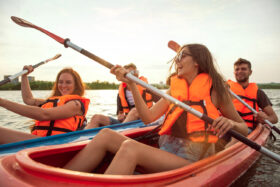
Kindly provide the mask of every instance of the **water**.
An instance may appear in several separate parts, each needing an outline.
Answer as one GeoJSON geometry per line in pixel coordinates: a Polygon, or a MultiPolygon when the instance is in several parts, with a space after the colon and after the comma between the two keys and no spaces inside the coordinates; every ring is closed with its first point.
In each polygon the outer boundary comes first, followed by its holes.
{"type": "MultiPolygon", "coordinates": [[[[236,187],[253,187],[257,186],[268,187],[280,186],[280,164],[270,159],[265,156],[261,156],[261,158],[237,181],[231,186],[236,187]]],[[[116,97],[118,90],[86,90],[86,97],[91,99],[89,110],[87,114],[87,118],[89,119],[95,114],[102,114],[111,116],[116,117],[116,97]]],[[[30,132],[29,127],[34,121],[16,114],[6,110],[0,107],[0,122],[1,126],[26,132],[30,132]]],[[[273,107],[279,119],[280,117],[280,90],[271,90],[267,89],[269,90],[264,90],[273,103],[273,107]]],[[[22,103],[21,92],[19,91],[0,91],[0,97],[3,98],[8,99],[15,102],[22,103]]],[[[280,135],[274,133],[277,139],[275,142],[270,141],[265,147],[270,150],[280,155],[280,135]]],[[[51,91],[32,91],[34,97],[43,98],[47,98],[51,91]]],[[[280,123],[275,125],[280,129],[280,123]]]]}
{"type": "MultiPolygon", "coordinates": [[[[236,187],[253,187],[257,186],[266,187],[279,187],[280,185],[280,164],[277,162],[265,156],[261,156],[259,160],[237,181],[231,186],[236,187]]],[[[280,122],[280,90],[274,90],[266,89],[265,92],[267,94],[271,101],[273,105],[273,109],[274,109],[278,117],[278,118],[280,122]]],[[[275,132],[272,134],[274,134],[277,140],[273,142],[271,139],[265,146],[267,148],[273,152],[279,154],[280,154],[280,135],[275,132]]],[[[280,129],[280,123],[274,125],[280,129]]]]}

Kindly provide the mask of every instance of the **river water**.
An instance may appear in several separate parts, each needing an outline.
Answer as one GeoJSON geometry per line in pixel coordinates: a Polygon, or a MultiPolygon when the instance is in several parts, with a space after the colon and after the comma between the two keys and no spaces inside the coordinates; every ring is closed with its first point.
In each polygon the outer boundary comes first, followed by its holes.
{"type": "MultiPolygon", "coordinates": [[[[257,186],[268,187],[276,187],[280,186],[280,164],[275,161],[270,159],[265,156],[261,156],[261,158],[239,179],[231,186],[236,187],[253,187],[257,186]]],[[[87,115],[88,120],[95,114],[102,114],[111,116],[116,117],[116,100],[117,90],[87,90],[85,96],[91,99],[91,103],[87,115]]],[[[8,128],[15,129],[26,132],[29,132],[29,126],[33,124],[33,120],[16,114],[6,110],[0,107],[0,125],[8,128]]],[[[267,90],[264,90],[270,99],[273,105],[273,107],[279,118],[280,118],[280,90],[265,89],[267,90]]],[[[16,102],[23,104],[20,91],[0,91],[0,97],[6,99],[16,102]]],[[[265,147],[274,152],[280,155],[280,135],[274,133],[277,139],[275,142],[269,141],[265,147]]],[[[34,97],[41,98],[47,98],[51,91],[32,91],[34,97]]],[[[280,123],[275,125],[280,129],[280,123]]]]}

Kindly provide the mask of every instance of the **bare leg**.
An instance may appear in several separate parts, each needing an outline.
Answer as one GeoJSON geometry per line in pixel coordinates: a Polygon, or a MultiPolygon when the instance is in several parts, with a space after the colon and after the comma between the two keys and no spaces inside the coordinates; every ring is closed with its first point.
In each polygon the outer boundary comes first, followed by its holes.
{"type": "Polygon", "coordinates": [[[69,162],[64,166],[65,169],[69,169],[74,170],[88,172],[92,171],[101,162],[105,155],[107,151],[111,152],[116,154],[112,162],[108,168],[105,173],[108,174],[132,174],[136,166],[139,165],[149,172],[156,172],[165,171],[182,167],[190,163],[190,162],[182,158],[175,155],[159,149],[140,143],[118,133],[110,129],[102,129],[98,135],[82,150],[69,162]]]}
{"type": "Polygon", "coordinates": [[[135,109],[137,108],[132,108],[134,109],[130,110],[128,114],[123,122],[123,123],[133,121],[139,119],[139,115],[137,110],[135,109]]]}
{"type": "Polygon", "coordinates": [[[108,168],[104,174],[121,174],[126,175],[133,174],[136,166],[139,165],[147,171],[152,173],[155,172],[160,172],[179,168],[184,166],[190,164],[190,162],[182,158],[175,155],[159,149],[137,142],[130,139],[123,142],[119,150],[108,168]]]}
{"type": "Polygon", "coordinates": [[[31,139],[38,138],[38,136],[31,134],[23,132],[10,129],[2,127],[0,127],[0,144],[4,144],[16,142],[31,139]]]}
{"type": "Polygon", "coordinates": [[[109,117],[99,114],[95,114],[91,119],[90,121],[85,128],[86,129],[96,128],[102,126],[110,125],[110,121],[109,117]]]}
{"type": "Polygon", "coordinates": [[[116,153],[120,147],[123,141],[127,140],[129,138],[127,137],[122,135],[110,129],[105,128],[100,131],[87,146],[83,149],[70,161],[64,166],[65,169],[69,169],[72,170],[89,172],[96,168],[97,166],[102,160],[106,154],[107,150],[108,151],[112,153],[116,153]]]}

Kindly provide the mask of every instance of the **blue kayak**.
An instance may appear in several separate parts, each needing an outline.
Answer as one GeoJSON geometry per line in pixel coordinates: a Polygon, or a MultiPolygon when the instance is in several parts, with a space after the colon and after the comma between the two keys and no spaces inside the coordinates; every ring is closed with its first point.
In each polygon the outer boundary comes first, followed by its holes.
{"type": "MultiPolygon", "coordinates": [[[[100,130],[104,128],[108,128],[112,129],[116,131],[121,131],[129,129],[145,127],[148,127],[141,120],[132,121],[132,122],[116,124],[102,127],[84,130],[72,132],[56,135],[44,137],[28,140],[12,143],[0,145],[0,157],[6,155],[13,154],[19,151],[27,148],[43,146],[52,145],[64,144],[66,143],[75,142],[92,139],[100,130]]],[[[159,124],[156,122],[148,125],[148,126],[157,125],[159,124]]]]}

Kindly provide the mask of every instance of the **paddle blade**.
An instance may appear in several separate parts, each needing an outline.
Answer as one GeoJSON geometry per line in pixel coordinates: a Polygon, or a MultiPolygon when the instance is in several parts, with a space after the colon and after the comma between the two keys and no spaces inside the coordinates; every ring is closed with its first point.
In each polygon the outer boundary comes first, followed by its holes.
{"type": "Polygon", "coordinates": [[[179,48],[181,48],[179,44],[174,41],[170,40],[168,43],[168,47],[174,51],[177,52],[181,49],[179,48]]]}
{"type": "Polygon", "coordinates": [[[15,17],[16,16],[11,16],[11,19],[17,24],[24,27],[30,27],[34,28],[36,26],[31,23],[21,18],[15,17]]]}
{"type": "Polygon", "coordinates": [[[44,33],[58,42],[64,45],[64,41],[65,41],[64,39],[46,30],[31,23],[21,18],[15,17],[16,16],[11,16],[11,19],[17,24],[24,27],[28,27],[33,28],[40,31],[44,33]]]}
{"type": "Polygon", "coordinates": [[[57,55],[51,58],[46,60],[46,62],[53,61],[51,60],[55,60],[60,57],[61,57],[61,54],[57,54],[57,55]]]}

